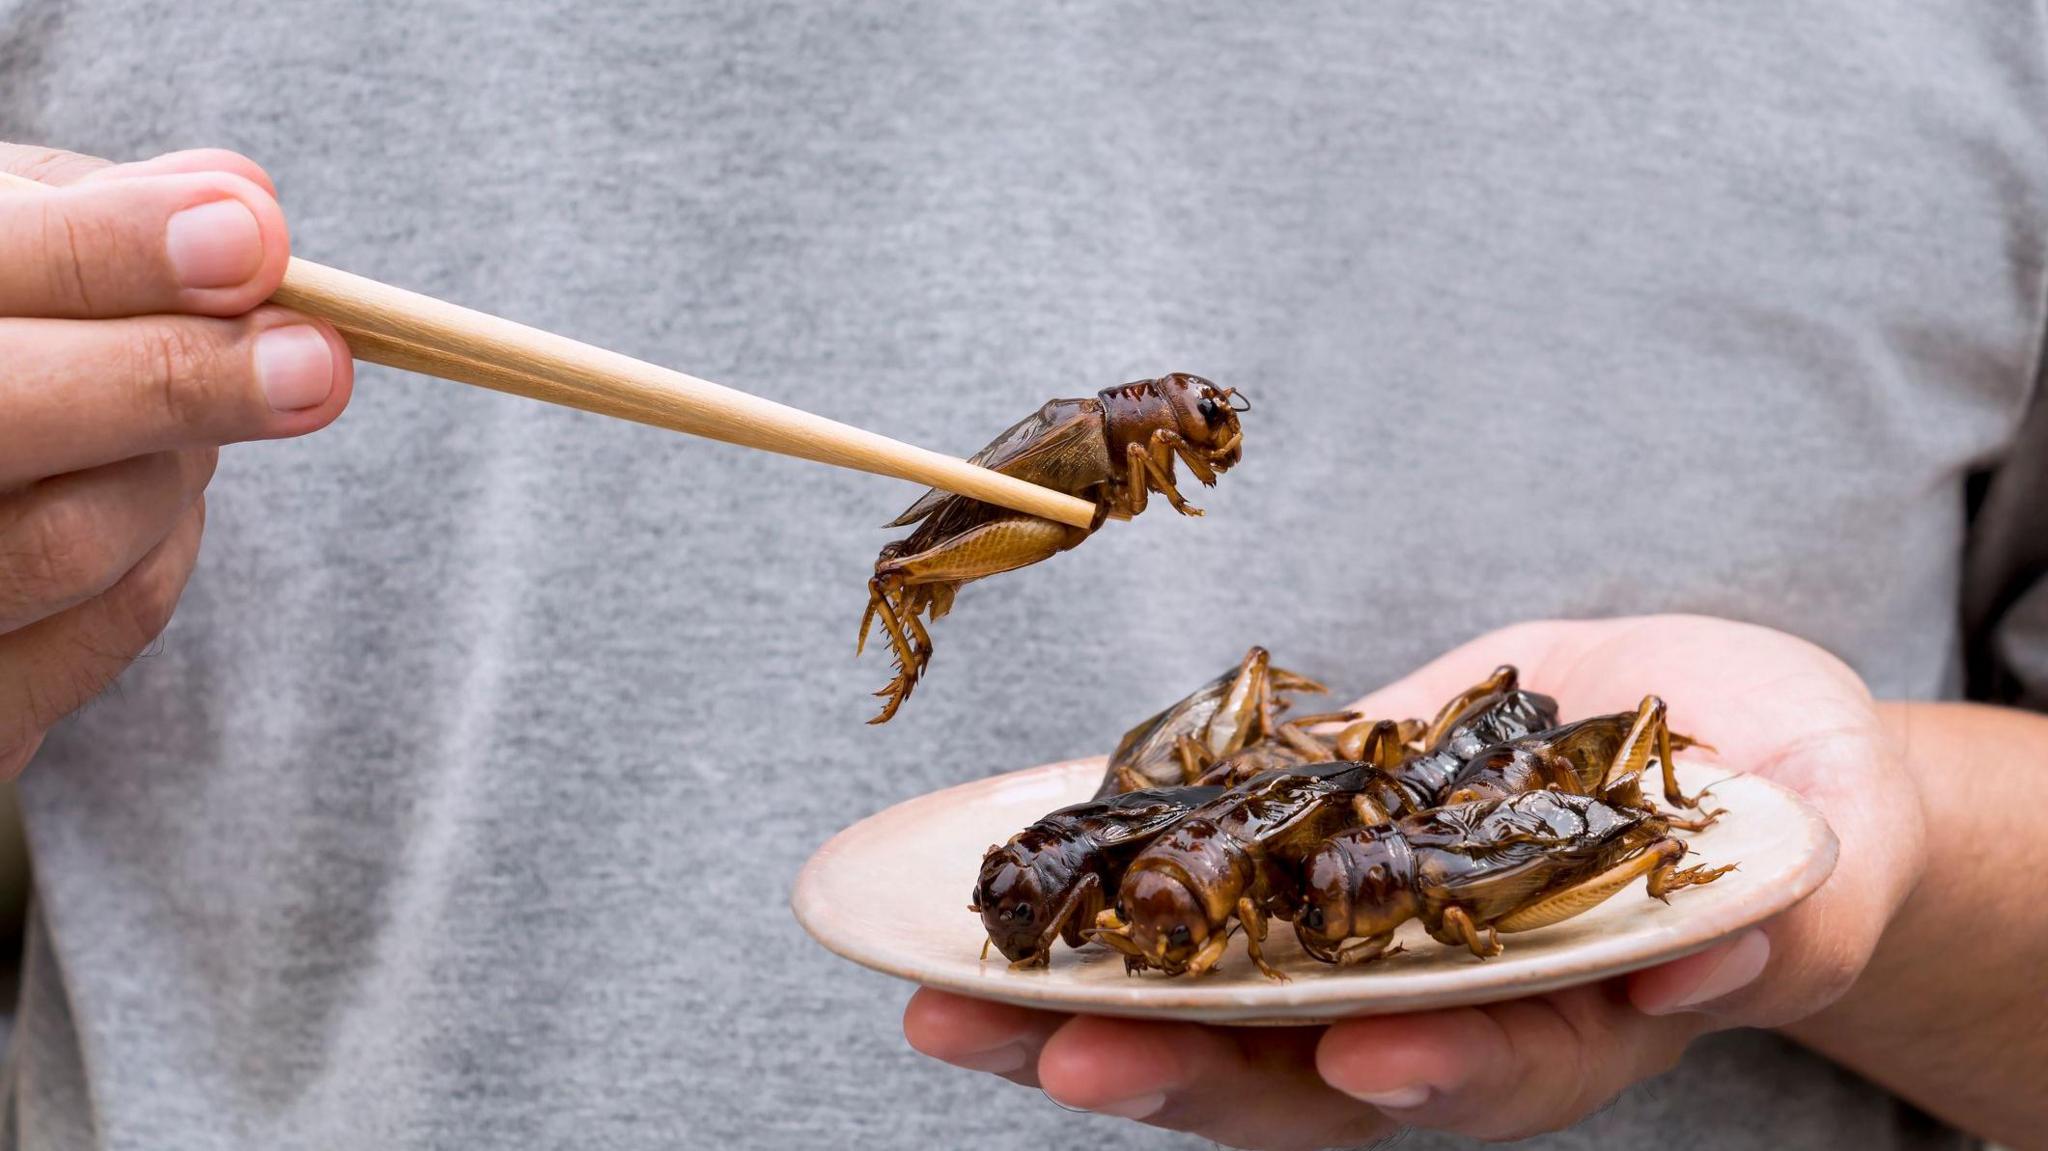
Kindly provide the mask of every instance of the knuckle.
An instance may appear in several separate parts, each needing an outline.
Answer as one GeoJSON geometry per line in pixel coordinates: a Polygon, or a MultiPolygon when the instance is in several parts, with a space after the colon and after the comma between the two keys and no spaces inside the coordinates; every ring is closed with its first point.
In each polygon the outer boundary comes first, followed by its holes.
{"type": "Polygon", "coordinates": [[[1794,942],[1794,954],[1800,956],[1798,978],[1791,981],[1800,991],[1786,1002],[1771,1005],[1765,1010],[1768,1016],[1788,1022],[1823,1009],[1841,998],[1862,975],[1876,942],[1875,933],[1866,938],[1856,932],[1841,932],[1794,942]]]}
{"type": "Polygon", "coordinates": [[[91,249],[97,229],[89,221],[76,218],[63,203],[47,198],[36,206],[34,220],[36,240],[30,250],[31,259],[39,269],[44,295],[64,311],[91,311],[93,294],[87,269],[92,261],[91,249]]]}
{"type": "Polygon", "coordinates": [[[192,451],[189,464],[192,474],[192,486],[194,490],[203,491],[211,482],[217,471],[219,458],[219,448],[210,446],[192,451]]]}
{"type": "Polygon", "coordinates": [[[117,560],[102,531],[87,508],[76,501],[59,500],[37,510],[14,526],[15,539],[7,549],[4,570],[0,575],[9,593],[6,600],[30,603],[68,602],[104,589],[121,575],[112,569],[117,560]]]}
{"type": "Polygon", "coordinates": [[[38,146],[23,146],[14,152],[6,167],[15,174],[44,183],[62,183],[97,165],[88,158],[62,150],[38,146]]]}
{"type": "Polygon", "coordinates": [[[211,404],[207,384],[218,360],[213,341],[189,322],[171,321],[145,326],[132,346],[131,378],[135,381],[144,410],[154,411],[169,427],[190,429],[208,424],[211,404]]]}
{"type": "Polygon", "coordinates": [[[168,627],[181,595],[183,584],[182,574],[171,565],[157,563],[138,568],[105,597],[104,604],[122,656],[130,658],[159,636],[168,627]]]}

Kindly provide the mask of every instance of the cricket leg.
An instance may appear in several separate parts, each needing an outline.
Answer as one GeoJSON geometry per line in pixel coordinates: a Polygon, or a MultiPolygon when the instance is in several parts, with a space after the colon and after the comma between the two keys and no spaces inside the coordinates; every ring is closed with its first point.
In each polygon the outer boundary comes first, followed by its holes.
{"type": "Polygon", "coordinates": [[[1666,800],[1675,806],[1689,809],[1698,807],[1697,800],[1684,796],[1677,783],[1666,706],[1658,696],[1648,695],[1639,705],[1633,722],[1594,792],[1603,796],[1616,785],[1646,770],[1653,748],[1661,762],[1662,778],[1666,800]]]}
{"type": "Polygon", "coordinates": [[[1255,713],[1259,721],[1256,732],[1247,731],[1242,735],[1244,744],[1274,736],[1277,732],[1278,723],[1276,716],[1285,706],[1277,707],[1271,685],[1271,678],[1267,671],[1270,665],[1269,659],[1262,659],[1256,686],[1255,713]]]}
{"type": "MultiPolygon", "coordinates": [[[[889,684],[875,694],[885,699],[883,711],[869,722],[873,724],[887,723],[911,693],[930,656],[929,641],[915,615],[908,611],[899,615],[895,596],[882,576],[870,580],[869,615],[879,614],[896,654],[898,673],[889,684]],[[903,618],[906,614],[924,642],[922,647],[915,645],[905,632],[903,618]]],[[[863,647],[868,623],[864,616],[862,631],[863,647]]]]}
{"type": "Polygon", "coordinates": [[[1293,672],[1278,668],[1269,668],[1269,678],[1272,689],[1277,692],[1286,692],[1320,694],[1326,693],[1329,689],[1319,682],[1293,672]]]}
{"type": "Polygon", "coordinates": [[[1706,829],[1716,823],[1721,815],[1725,814],[1725,809],[1717,808],[1692,818],[1683,818],[1660,812],[1658,818],[1669,827],[1673,829],[1695,832],[1706,829]]]}
{"type": "Polygon", "coordinates": [[[1236,912],[1239,921],[1244,925],[1248,954],[1260,971],[1269,978],[1281,982],[1288,982],[1290,977],[1269,964],[1263,956],[1262,945],[1267,936],[1268,922],[1248,895],[1238,901],[1236,912]]]}
{"type": "Polygon", "coordinates": [[[1181,766],[1183,784],[1193,784],[1203,776],[1216,761],[1216,757],[1191,737],[1182,732],[1175,740],[1175,754],[1181,766]]]}
{"type": "Polygon", "coordinates": [[[1470,706],[1486,696],[1514,690],[1518,682],[1518,671],[1513,665],[1502,665],[1485,680],[1466,689],[1443,706],[1424,733],[1422,742],[1425,748],[1435,747],[1458,717],[1470,706]]]}
{"type": "Polygon", "coordinates": [[[1309,733],[1299,723],[1287,722],[1278,725],[1273,733],[1274,739],[1301,757],[1306,763],[1317,763],[1331,761],[1335,756],[1332,745],[1309,733]]]}
{"type": "Polygon", "coordinates": [[[1710,882],[1728,869],[1691,868],[1680,873],[1675,864],[1686,854],[1686,845],[1678,839],[1665,837],[1648,844],[1644,851],[1584,881],[1547,896],[1496,921],[1498,930],[1513,933],[1550,926],[1574,917],[1602,903],[1640,877],[1650,875],[1650,895],[1662,899],[1671,890],[1710,882]]]}
{"type": "Polygon", "coordinates": [[[1462,908],[1452,906],[1444,912],[1440,938],[1448,936],[1462,943],[1478,958],[1485,959],[1499,955],[1504,950],[1494,927],[1488,927],[1482,931],[1462,908]]]}
{"type": "Polygon", "coordinates": [[[1049,966],[1052,947],[1067,926],[1091,896],[1097,896],[1100,890],[1100,879],[1093,873],[1088,873],[1056,911],[1039,938],[1038,946],[1032,955],[1010,964],[1012,970],[1049,966]]]}
{"type": "Polygon", "coordinates": [[[1320,725],[1335,723],[1353,724],[1363,718],[1360,712],[1346,710],[1311,714],[1292,718],[1284,721],[1305,729],[1320,725]]]}
{"type": "Polygon", "coordinates": [[[1362,721],[1343,730],[1337,738],[1337,752],[1341,760],[1366,762],[1385,770],[1391,770],[1399,765],[1405,757],[1398,725],[1394,721],[1380,720],[1369,723],[1362,721]]]}
{"type": "Polygon", "coordinates": [[[1270,718],[1264,710],[1270,699],[1263,694],[1270,659],[1265,649],[1253,645],[1243,657],[1221,701],[1201,730],[1201,743],[1209,752],[1219,757],[1231,755],[1264,737],[1269,730],[1264,726],[1270,718]]]}
{"type": "Polygon", "coordinates": [[[922,552],[895,557],[878,566],[878,578],[899,580],[904,588],[930,584],[963,583],[1039,563],[1085,539],[1085,531],[1029,515],[1008,515],[973,527],[922,552]]]}
{"type": "Polygon", "coordinates": [[[1351,803],[1354,816],[1361,827],[1374,827],[1391,821],[1391,815],[1379,802],[1369,795],[1361,793],[1353,796],[1351,803]]]}
{"type": "Polygon", "coordinates": [[[1164,442],[1183,461],[1202,485],[1213,487],[1217,481],[1217,474],[1202,454],[1177,433],[1162,429],[1153,435],[1155,443],[1164,442]]]}
{"type": "Polygon", "coordinates": [[[1696,866],[1681,870],[1676,868],[1676,857],[1665,864],[1653,869],[1646,884],[1647,892],[1650,896],[1668,902],[1668,893],[1687,887],[1705,885],[1738,868],[1736,864],[1723,865],[1718,867],[1696,866]]]}
{"type": "Polygon", "coordinates": [[[1395,933],[1390,931],[1381,935],[1368,937],[1357,943],[1338,948],[1334,959],[1339,965],[1352,966],[1401,953],[1405,949],[1400,945],[1391,944],[1395,933]]]}
{"type": "Polygon", "coordinates": [[[883,713],[869,723],[887,722],[909,695],[933,650],[910,596],[923,586],[962,583],[1040,562],[1080,541],[1086,533],[1058,523],[1020,514],[986,522],[919,553],[893,557],[879,565],[871,585],[870,605],[888,629],[903,669],[894,681],[877,694],[886,698],[883,713]],[[906,622],[916,641],[906,634],[906,622]],[[898,613],[898,602],[908,605],[898,613]]]}
{"type": "Polygon", "coordinates": [[[1658,700],[1659,715],[1657,725],[1658,755],[1661,762],[1665,801],[1676,807],[1692,809],[1698,807],[1698,797],[1689,798],[1684,795],[1679,786],[1675,772],[1674,747],[1674,738],[1665,715],[1662,701],[1658,700]]]}
{"type": "Polygon", "coordinates": [[[1134,940],[1129,938],[1129,926],[1116,913],[1115,908],[1107,908],[1099,912],[1092,927],[1082,933],[1086,938],[1102,943],[1123,955],[1127,975],[1134,974],[1150,966],[1144,953],[1134,940]]]}
{"type": "Polygon", "coordinates": [[[1410,718],[1398,722],[1397,729],[1401,743],[1406,747],[1418,751],[1422,749],[1422,738],[1426,734],[1428,725],[1420,719],[1410,718]]]}
{"type": "MultiPolygon", "coordinates": [[[[1176,511],[1189,516],[1201,516],[1202,510],[1187,503],[1176,487],[1170,468],[1172,455],[1170,451],[1164,453],[1164,461],[1158,458],[1143,445],[1132,443],[1126,449],[1130,482],[1132,489],[1131,503],[1141,512],[1146,502],[1145,492],[1156,489],[1176,511]]],[[[1175,434],[1162,431],[1153,435],[1152,443],[1158,444],[1160,435],[1175,434]]]]}
{"type": "Polygon", "coordinates": [[[1190,976],[1200,976],[1214,969],[1226,950],[1230,935],[1226,929],[1211,936],[1191,959],[1185,968],[1184,973],[1190,976]]]}

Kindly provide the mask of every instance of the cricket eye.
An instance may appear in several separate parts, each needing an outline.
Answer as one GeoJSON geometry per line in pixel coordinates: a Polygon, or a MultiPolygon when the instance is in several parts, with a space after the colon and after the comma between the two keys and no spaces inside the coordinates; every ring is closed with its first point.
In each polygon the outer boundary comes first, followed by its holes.
{"type": "Polygon", "coordinates": [[[1311,931],[1321,931],[1325,925],[1325,918],[1324,913],[1320,906],[1310,905],[1302,912],[1301,919],[1302,926],[1311,931]]]}
{"type": "Polygon", "coordinates": [[[1221,406],[1212,397],[1204,396],[1197,404],[1198,411],[1206,423],[1213,426],[1219,423],[1223,418],[1221,406]]]}
{"type": "Polygon", "coordinates": [[[1185,947],[1191,945],[1191,932],[1186,924],[1179,924],[1172,928],[1168,934],[1168,938],[1171,944],[1177,947],[1185,947]]]}

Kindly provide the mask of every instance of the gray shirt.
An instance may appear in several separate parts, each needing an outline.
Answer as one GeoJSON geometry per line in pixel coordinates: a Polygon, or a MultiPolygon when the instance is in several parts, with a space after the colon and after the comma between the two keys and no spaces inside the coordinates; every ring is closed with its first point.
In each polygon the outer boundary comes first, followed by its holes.
{"type": "MultiPolygon", "coordinates": [[[[126,158],[202,143],[241,148],[276,174],[301,254],[655,360],[936,448],[965,453],[1046,399],[1183,368],[1249,391],[1245,457],[1190,522],[1161,508],[1039,568],[963,591],[927,681],[894,724],[865,727],[887,660],[852,657],[867,572],[910,488],[374,368],[332,431],[224,454],[202,563],[168,636],[103,702],[59,728],[22,781],[39,891],[5,1096],[8,1143],[33,1147],[1193,1147],[1196,1140],[1056,1109],[1037,1093],[923,1060],[898,1035],[905,987],[835,960],[804,938],[785,907],[797,866],[830,832],[892,801],[984,774],[1106,749],[1125,727],[1259,643],[1350,694],[1487,628],[1528,617],[1684,610],[1758,621],[1825,644],[1889,697],[1954,695],[1976,649],[1991,683],[2040,692],[2043,595],[2021,568],[1981,577],[1979,649],[1960,630],[1970,494],[2006,490],[2039,359],[2048,180],[2039,7],[1899,0],[1767,5],[1162,5],[744,4],[0,0],[0,135],[126,158]]],[[[1544,1146],[1923,1147],[1954,1139],[1857,1077],[1766,1034],[1731,1034],[1544,1146]]],[[[1977,504],[2021,524],[2039,508],[2009,494],[1977,504]]]]}

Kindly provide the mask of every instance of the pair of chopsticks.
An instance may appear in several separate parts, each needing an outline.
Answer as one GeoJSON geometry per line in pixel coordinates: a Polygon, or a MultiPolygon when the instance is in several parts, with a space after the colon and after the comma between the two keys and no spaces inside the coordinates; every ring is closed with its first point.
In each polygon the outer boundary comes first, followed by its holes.
{"type": "MultiPolygon", "coordinates": [[[[1077,527],[1089,527],[1097,509],[1089,502],[951,457],[598,347],[294,257],[271,302],[329,322],[341,332],[357,359],[720,441],[911,481],[1077,527]]],[[[50,186],[0,172],[0,189],[55,191],[50,186]]]]}

